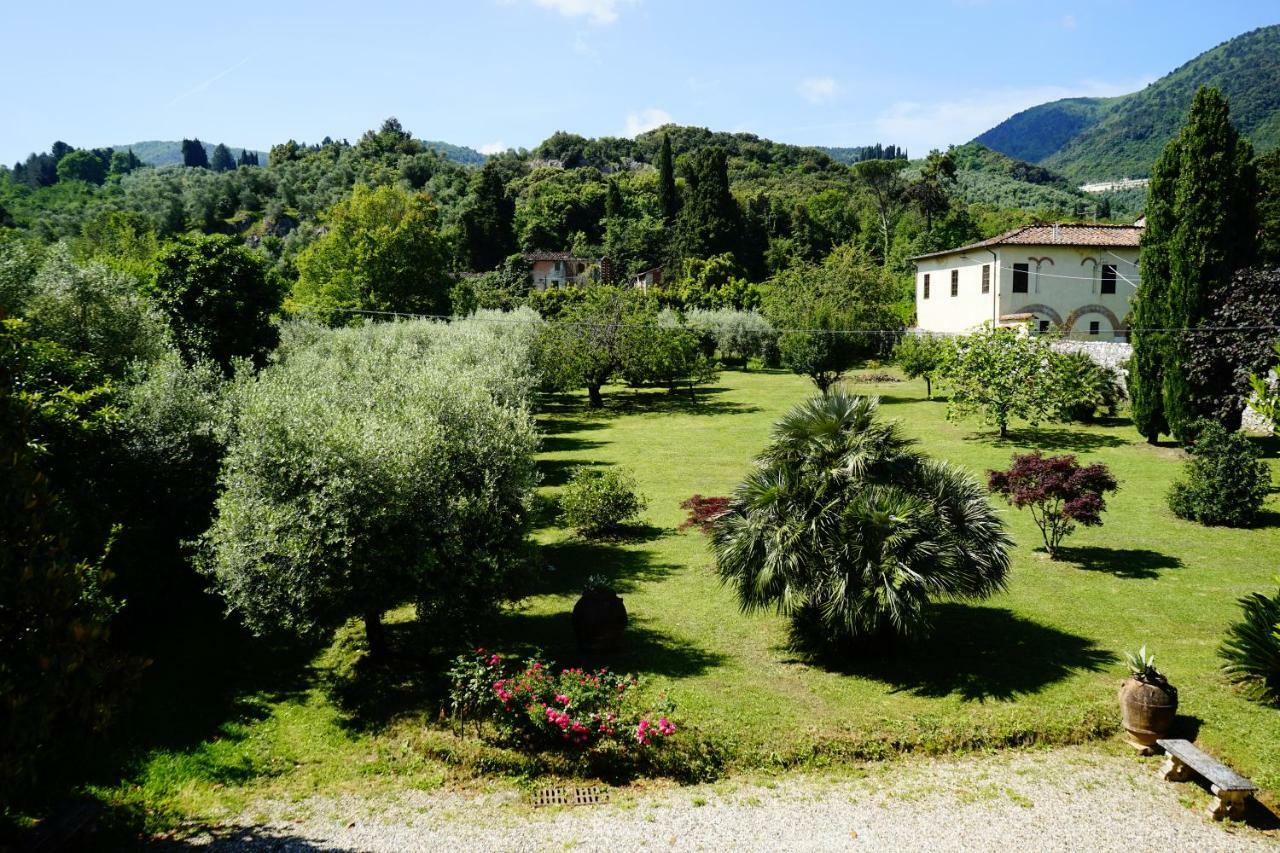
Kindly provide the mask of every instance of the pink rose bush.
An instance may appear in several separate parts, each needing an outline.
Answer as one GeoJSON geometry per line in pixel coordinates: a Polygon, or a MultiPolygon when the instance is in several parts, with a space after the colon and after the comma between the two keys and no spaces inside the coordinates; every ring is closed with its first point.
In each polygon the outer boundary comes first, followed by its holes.
{"type": "Polygon", "coordinates": [[[607,741],[637,747],[651,747],[676,734],[677,728],[668,715],[639,708],[635,696],[638,680],[603,669],[592,671],[576,668],[555,669],[535,658],[522,663],[480,649],[457,658],[449,673],[452,680],[451,700],[455,718],[480,724],[486,719],[531,742],[585,749],[607,741]]]}

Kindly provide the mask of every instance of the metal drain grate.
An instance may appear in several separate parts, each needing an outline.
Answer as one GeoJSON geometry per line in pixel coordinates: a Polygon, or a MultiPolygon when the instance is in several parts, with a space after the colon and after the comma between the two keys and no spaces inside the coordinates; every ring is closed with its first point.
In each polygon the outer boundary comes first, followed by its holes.
{"type": "Polygon", "coordinates": [[[571,786],[559,786],[538,789],[533,795],[532,804],[536,807],[594,805],[608,803],[610,798],[610,789],[602,786],[575,787],[571,786]]]}

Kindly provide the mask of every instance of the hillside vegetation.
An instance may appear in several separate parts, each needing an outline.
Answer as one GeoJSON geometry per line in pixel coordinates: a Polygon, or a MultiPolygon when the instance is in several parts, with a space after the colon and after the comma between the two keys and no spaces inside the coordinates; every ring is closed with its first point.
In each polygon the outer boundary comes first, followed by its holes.
{"type": "Polygon", "coordinates": [[[1219,87],[1229,99],[1233,121],[1261,152],[1280,146],[1280,25],[1256,29],[1232,39],[1200,55],[1140,91],[1115,98],[1077,98],[1060,100],[1027,109],[977,137],[976,141],[1007,155],[1044,165],[1079,182],[1148,175],[1160,150],[1177,132],[1196,89],[1204,85],[1219,87]]]}

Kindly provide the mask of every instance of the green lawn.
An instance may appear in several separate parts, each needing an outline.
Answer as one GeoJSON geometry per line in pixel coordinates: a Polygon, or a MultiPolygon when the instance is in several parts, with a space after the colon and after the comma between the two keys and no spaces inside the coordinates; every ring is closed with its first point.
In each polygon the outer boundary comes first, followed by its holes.
{"type": "MultiPolygon", "coordinates": [[[[546,565],[535,594],[495,621],[485,645],[510,652],[540,647],[562,663],[576,663],[569,613],[588,574],[613,577],[631,614],[628,651],[602,663],[643,674],[651,690],[674,698],[682,724],[728,746],[730,763],[741,767],[817,765],[903,752],[1078,741],[1114,733],[1118,720],[1115,695],[1123,674],[1121,653],[1145,643],[1181,691],[1184,731],[1274,793],[1280,790],[1280,712],[1242,699],[1220,675],[1215,652],[1226,625],[1237,616],[1236,598],[1272,586],[1280,564],[1280,502],[1272,495],[1268,527],[1245,531],[1206,528],[1174,518],[1163,503],[1166,490],[1181,468],[1179,450],[1145,445],[1127,423],[1021,430],[1006,444],[975,423],[948,423],[943,402],[925,401],[919,381],[850,385],[881,397],[884,416],[898,419],[928,452],[981,472],[1006,463],[1012,451],[1034,447],[1106,462],[1122,483],[1100,528],[1080,530],[1068,543],[1070,560],[1050,562],[1038,551],[1039,535],[1027,514],[1007,511],[1017,545],[1008,593],[978,604],[939,603],[931,642],[888,658],[846,661],[836,670],[803,664],[783,647],[785,621],[772,614],[742,615],[730,591],[717,582],[704,535],[678,529],[688,496],[728,494],[782,412],[813,391],[808,382],[788,374],[728,371],[692,405],[686,396],[610,388],[603,411],[589,412],[581,395],[555,399],[544,408],[543,503],[537,535],[546,565]],[[580,464],[631,466],[648,501],[644,528],[629,540],[587,543],[553,526],[554,496],[572,468],[580,464]]],[[[527,775],[540,766],[451,733],[437,724],[440,662],[390,671],[360,670],[360,629],[353,623],[309,666],[252,657],[236,664],[243,686],[230,703],[206,706],[178,690],[135,724],[153,736],[118,783],[105,776],[98,793],[149,829],[241,809],[255,797],[295,798],[340,789],[439,785],[460,773],[527,775]]],[[[427,645],[407,626],[408,608],[394,614],[392,632],[402,654],[427,645]]],[[[194,665],[179,675],[199,688],[215,678],[194,665]]],[[[1274,467],[1277,445],[1266,445],[1274,467]]]]}
{"type": "Polygon", "coordinates": [[[573,397],[546,407],[543,491],[553,496],[573,464],[618,464],[632,467],[650,504],[644,518],[651,528],[633,541],[591,545],[551,526],[538,532],[548,563],[555,568],[545,589],[506,620],[501,633],[508,644],[535,643],[562,659],[573,657],[568,613],[587,574],[609,574],[618,581],[632,619],[632,649],[613,664],[648,674],[652,686],[676,699],[683,716],[711,735],[729,739],[742,760],[802,761],[816,755],[875,755],[882,751],[1082,739],[1109,731],[1118,723],[1115,694],[1124,672],[1122,653],[1145,643],[1180,689],[1187,732],[1272,790],[1280,790],[1280,712],[1243,700],[1220,675],[1215,652],[1226,625],[1237,616],[1236,598],[1272,585],[1280,565],[1280,507],[1271,496],[1271,525],[1254,531],[1207,528],[1172,517],[1163,499],[1180,466],[1179,450],[1146,445],[1129,425],[1065,426],[1020,431],[1004,444],[976,422],[948,423],[945,403],[925,400],[922,381],[849,386],[881,397],[883,415],[896,419],[931,453],[979,473],[1006,464],[1014,449],[1073,453],[1108,464],[1121,483],[1101,528],[1079,530],[1069,541],[1069,560],[1049,562],[1029,514],[1008,510],[1007,519],[1017,543],[1008,593],[978,604],[940,604],[933,640],[892,658],[844,661],[838,671],[802,664],[783,647],[785,620],[772,614],[744,615],[714,574],[705,536],[695,530],[679,531],[681,501],[693,494],[727,494],[742,475],[778,415],[813,390],[807,381],[787,374],[729,372],[696,406],[662,392],[614,391],[604,412],[589,412],[573,397]]]}

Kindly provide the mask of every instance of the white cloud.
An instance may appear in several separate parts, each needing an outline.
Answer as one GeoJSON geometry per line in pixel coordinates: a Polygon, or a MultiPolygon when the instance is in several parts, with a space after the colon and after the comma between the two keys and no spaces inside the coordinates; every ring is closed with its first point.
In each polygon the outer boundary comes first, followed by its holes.
{"type": "Polygon", "coordinates": [[[673,118],[670,113],[658,108],[648,108],[637,112],[633,112],[627,115],[623,135],[629,138],[634,137],[642,133],[673,122],[673,118]]]}
{"type": "Polygon", "coordinates": [[[1066,30],[1073,31],[1077,29],[1077,20],[1075,16],[1071,14],[1067,14],[1062,17],[1060,21],[1061,27],[1066,30]]]}
{"type": "Polygon", "coordinates": [[[839,93],[839,87],[836,81],[830,77],[810,77],[801,81],[796,89],[803,98],[813,104],[821,104],[831,101],[839,93]]]}
{"type": "MultiPolygon", "coordinates": [[[[533,0],[534,4],[542,8],[552,10],[566,17],[577,18],[584,17],[593,24],[606,25],[615,22],[619,16],[620,7],[634,3],[639,0],[533,0]]],[[[502,0],[508,4],[516,0],[502,0]]]]}
{"type": "Polygon", "coordinates": [[[1148,77],[1141,80],[1124,82],[1083,81],[1075,87],[1049,86],[1018,89],[991,90],[952,100],[923,103],[908,101],[896,102],[872,121],[877,141],[905,146],[916,157],[933,148],[944,148],[948,145],[964,143],[1022,110],[1050,101],[1068,97],[1105,97],[1133,92],[1142,88],[1153,79],[1148,77]]]}
{"type": "Polygon", "coordinates": [[[509,146],[505,143],[501,141],[496,141],[482,145],[478,149],[479,153],[486,155],[493,155],[501,153],[508,150],[509,146]]]}

